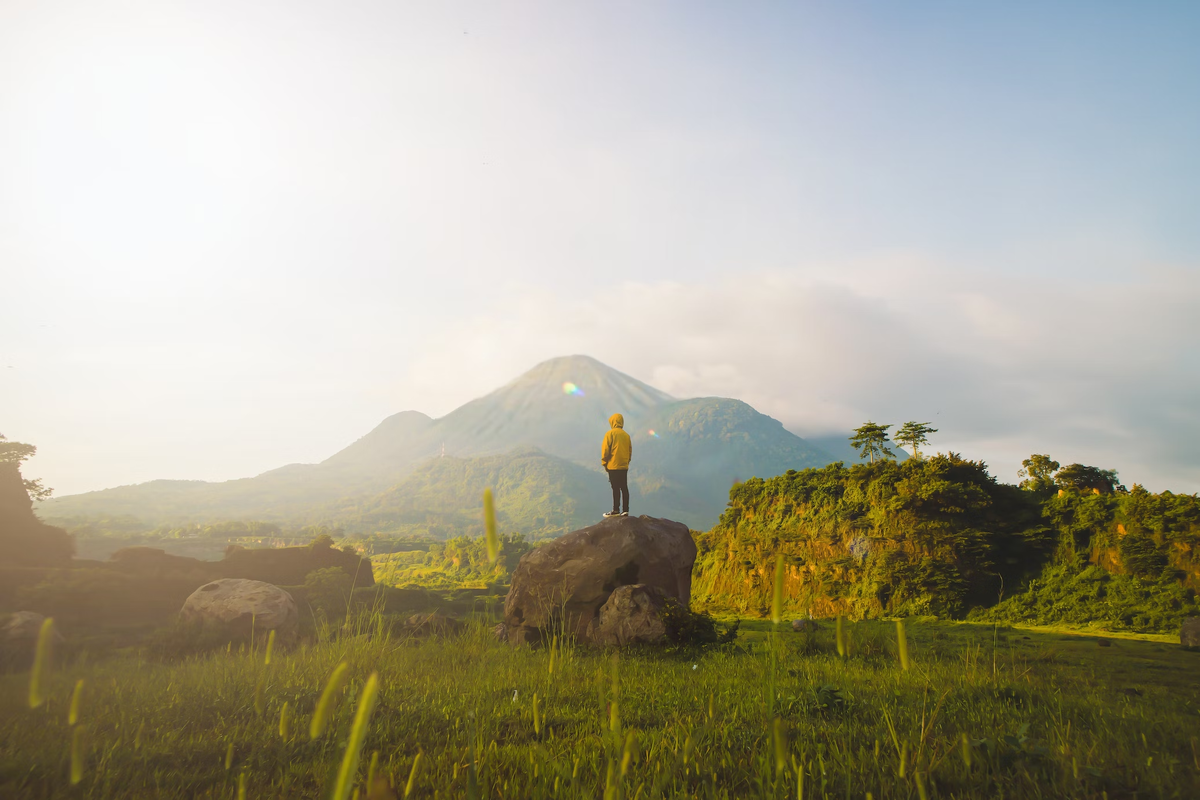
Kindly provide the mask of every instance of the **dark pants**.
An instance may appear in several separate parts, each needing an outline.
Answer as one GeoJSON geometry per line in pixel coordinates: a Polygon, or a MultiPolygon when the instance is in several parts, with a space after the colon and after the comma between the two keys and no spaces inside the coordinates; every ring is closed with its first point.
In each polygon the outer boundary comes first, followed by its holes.
{"type": "Polygon", "coordinates": [[[621,470],[607,470],[610,483],[613,495],[613,511],[616,512],[620,511],[629,512],[629,506],[628,471],[626,468],[621,470]]]}

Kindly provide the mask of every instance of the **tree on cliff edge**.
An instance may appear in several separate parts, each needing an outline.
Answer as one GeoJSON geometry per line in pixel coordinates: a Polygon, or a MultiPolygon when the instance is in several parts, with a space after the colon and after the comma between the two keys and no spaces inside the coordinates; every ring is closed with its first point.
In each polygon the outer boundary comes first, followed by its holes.
{"type": "Polygon", "coordinates": [[[52,490],[42,486],[41,480],[26,480],[21,476],[20,464],[37,452],[35,446],[9,441],[0,434],[0,565],[31,566],[57,566],[69,561],[74,552],[74,541],[63,529],[45,524],[34,515],[32,508],[33,501],[47,498],[52,490]]]}
{"type": "Polygon", "coordinates": [[[854,436],[849,437],[851,445],[859,452],[861,458],[866,458],[870,463],[874,463],[876,459],[893,458],[893,453],[887,448],[888,438],[887,430],[893,425],[880,425],[870,421],[855,429],[854,436]]]}

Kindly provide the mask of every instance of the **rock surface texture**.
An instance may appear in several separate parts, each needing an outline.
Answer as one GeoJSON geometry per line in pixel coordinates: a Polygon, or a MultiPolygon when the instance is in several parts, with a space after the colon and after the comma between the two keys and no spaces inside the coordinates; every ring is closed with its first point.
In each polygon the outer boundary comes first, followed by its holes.
{"type": "Polygon", "coordinates": [[[666,627],[661,615],[667,596],[659,587],[642,584],[636,584],[616,588],[601,608],[589,631],[589,638],[596,644],[618,646],[635,643],[653,644],[661,641],[666,636],[666,627]]]}
{"type": "Polygon", "coordinates": [[[273,584],[247,579],[221,579],[203,585],[189,596],[180,612],[183,619],[236,625],[257,631],[275,630],[284,635],[294,634],[298,624],[297,604],[289,593],[273,584]]]}
{"type": "Polygon", "coordinates": [[[691,571],[698,553],[687,526],[677,522],[643,516],[639,517],[614,517],[571,533],[543,545],[523,556],[515,572],[505,604],[505,623],[508,642],[536,644],[563,629],[584,641],[591,641],[602,609],[618,587],[640,585],[651,587],[687,606],[690,602],[691,571]]]}
{"type": "Polygon", "coordinates": [[[1181,626],[1180,639],[1182,647],[1195,648],[1200,648],[1200,617],[1186,617],[1181,626]]]}

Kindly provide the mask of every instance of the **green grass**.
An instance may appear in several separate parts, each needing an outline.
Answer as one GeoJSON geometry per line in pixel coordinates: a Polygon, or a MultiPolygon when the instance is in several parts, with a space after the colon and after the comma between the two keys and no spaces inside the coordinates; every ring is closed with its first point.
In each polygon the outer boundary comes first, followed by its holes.
{"type": "Polygon", "coordinates": [[[28,674],[0,677],[0,796],[19,798],[236,797],[242,780],[248,797],[329,797],[344,756],[358,699],[371,672],[379,673],[379,693],[353,784],[361,789],[376,751],[378,772],[402,795],[412,776],[412,797],[723,797],[797,797],[797,770],[804,771],[804,797],[944,798],[1011,797],[1200,797],[1200,656],[1166,642],[1090,636],[959,623],[907,621],[911,669],[899,669],[893,622],[847,623],[848,658],[837,657],[831,620],[812,637],[779,627],[776,668],[772,671],[770,622],[746,621],[737,645],[704,653],[622,650],[615,668],[612,653],[567,647],[556,653],[499,645],[481,617],[461,638],[414,641],[382,637],[367,623],[361,635],[276,649],[269,667],[262,651],[217,653],[177,664],[154,663],[130,653],[78,661],[52,672],[43,706],[28,708],[28,674]],[[329,677],[342,660],[351,666],[323,736],[312,740],[308,725],[329,677]],[[81,783],[70,786],[73,732],[66,719],[77,680],[87,684],[79,714],[81,783]],[[288,739],[279,734],[284,703],[291,713],[288,739]],[[540,715],[535,733],[533,695],[540,715]]]}

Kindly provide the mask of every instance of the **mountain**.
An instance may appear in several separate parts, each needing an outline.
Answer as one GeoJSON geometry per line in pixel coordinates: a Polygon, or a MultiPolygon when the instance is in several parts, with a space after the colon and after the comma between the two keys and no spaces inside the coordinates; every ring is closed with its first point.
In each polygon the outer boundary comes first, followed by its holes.
{"type": "MultiPolygon", "coordinates": [[[[392,415],[363,437],[317,465],[288,465],[252,478],[223,482],[159,481],[49,500],[39,508],[44,516],[58,519],[133,516],[152,524],[225,519],[343,523],[354,519],[356,527],[410,526],[422,510],[454,516],[451,507],[460,502],[478,503],[478,475],[495,475],[498,462],[463,463],[517,451],[528,464],[541,463],[543,487],[558,487],[565,499],[550,508],[576,508],[588,520],[603,511],[609,500],[599,461],[600,444],[611,414],[620,411],[634,442],[633,483],[637,512],[669,516],[698,528],[711,526],[725,505],[731,484],[754,476],[769,477],[787,470],[823,465],[835,459],[740,401],[722,398],[678,399],[586,356],[568,356],[543,362],[508,384],[435,420],[414,410],[392,415]],[[411,477],[432,486],[440,480],[450,483],[432,494],[407,480],[411,477]],[[454,460],[438,465],[442,453],[454,460]]],[[[562,511],[570,520],[577,511],[562,511]]]]}
{"type": "Polygon", "coordinates": [[[534,447],[564,459],[599,464],[599,443],[608,427],[607,418],[617,410],[625,416],[627,426],[639,424],[659,408],[674,401],[669,395],[586,356],[571,356],[544,361],[510,383],[435,420],[411,411],[392,416],[364,437],[320,464],[324,467],[336,467],[351,471],[408,469],[418,461],[444,452],[459,457],[502,453],[517,447],[534,447]]]}

